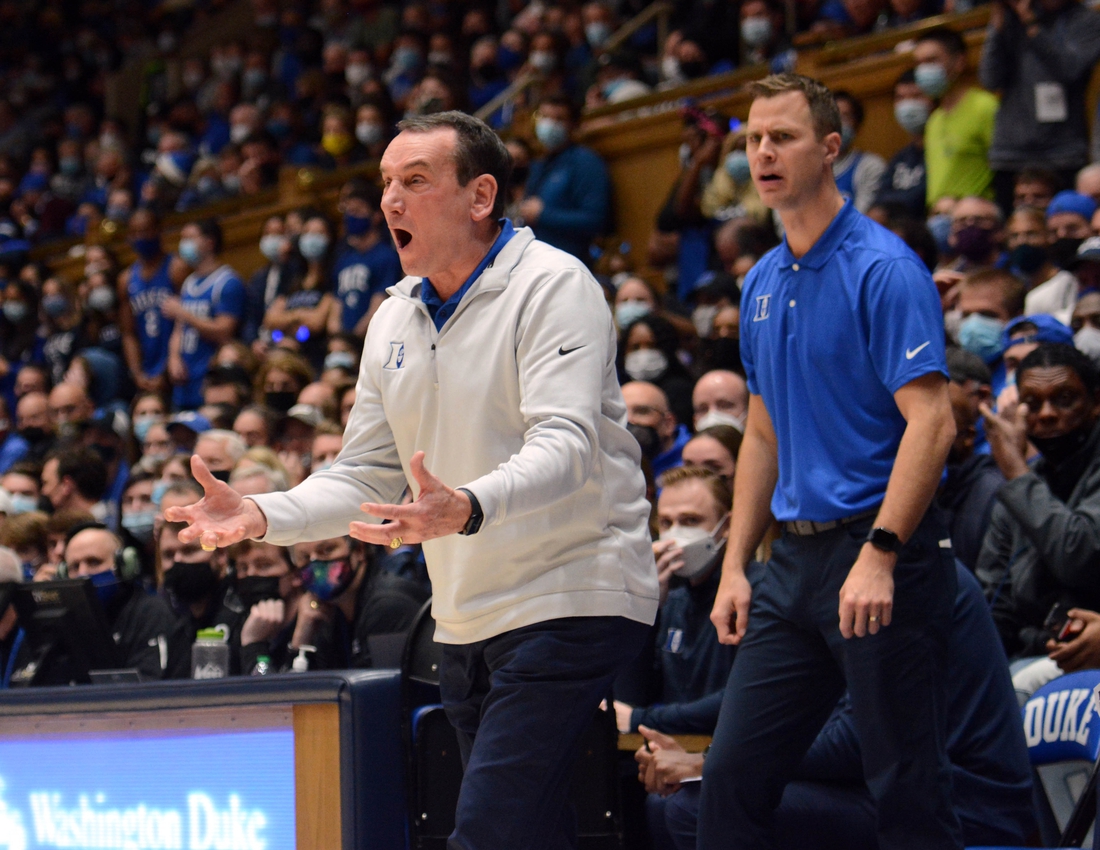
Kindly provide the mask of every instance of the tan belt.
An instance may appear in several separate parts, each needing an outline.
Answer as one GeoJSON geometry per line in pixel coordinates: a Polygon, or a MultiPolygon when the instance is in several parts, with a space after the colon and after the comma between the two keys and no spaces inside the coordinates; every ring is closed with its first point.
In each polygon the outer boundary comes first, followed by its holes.
{"type": "Polygon", "coordinates": [[[829,531],[863,520],[876,517],[879,511],[879,506],[859,514],[830,521],[822,522],[807,520],[784,521],[783,526],[785,531],[798,536],[810,536],[829,531]]]}

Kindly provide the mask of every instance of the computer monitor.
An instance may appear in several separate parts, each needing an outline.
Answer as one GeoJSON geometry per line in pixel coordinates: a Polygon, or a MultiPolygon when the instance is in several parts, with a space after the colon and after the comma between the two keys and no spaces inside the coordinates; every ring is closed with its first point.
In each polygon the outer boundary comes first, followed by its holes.
{"type": "Polygon", "coordinates": [[[56,581],[27,583],[16,586],[12,598],[20,625],[25,631],[30,661],[12,674],[11,686],[84,684],[91,682],[90,671],[119,668],[118,650],[112,637],[107,618],[90,579],[69,579],[56,581]]]}

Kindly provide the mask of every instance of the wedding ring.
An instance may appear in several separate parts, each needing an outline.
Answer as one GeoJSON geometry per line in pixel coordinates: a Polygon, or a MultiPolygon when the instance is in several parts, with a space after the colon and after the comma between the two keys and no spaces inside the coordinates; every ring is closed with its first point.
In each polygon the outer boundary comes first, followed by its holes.
{"type": "Polygon", "coordinates": [[[204,551],[213,551],[217,548],[216,545],[209,545],[205,542],[201,542],[201,549],[204,551]]]}
{"type": "Polygon", "coordinates": [[[402,545],[403,541],[403,537],[396,537],[391,540],[389,545],[391,549],[397,549],[402,545]]]}

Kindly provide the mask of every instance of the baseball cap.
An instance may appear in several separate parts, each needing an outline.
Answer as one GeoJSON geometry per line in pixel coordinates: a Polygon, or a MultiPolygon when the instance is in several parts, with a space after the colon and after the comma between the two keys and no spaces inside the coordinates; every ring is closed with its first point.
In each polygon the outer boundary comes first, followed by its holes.
{"type": "Polygon", "coordinates": [[[296,420],[312,427],[317,427],[324,419],[323,415],[317,407],[309,404],[294,404],[287,412],[286,416],[296,420]]]}
{"type": "Polygon", "coordinates": [[[1008,322],[1002,334],[1002,350],[1006,350],[1013,345],[1029,342],[1058,343],[1073,345],[1073,333],[1071,329],[1053,316],[1045,313],[1040,313],[1027,316],[1019,317],[1008,322]],[[1032,324],[1037,330],[1029,332],[1022,336],[1017,335],[1017,329],[1023,324],[1032,324]]]}
{"type": "Polygon", "coordinates": [[[173,415],[169,420],[167,424],[169,429],[174,426],[182,426],[190,430],[196,434],[200,434],[212,428],[210,421],[196,411],[182,411],[173,415]]]}
{"type": "Polygon", "coordinates": [[[1067,190],[1058,193],[1053,197],[1045,212],[1048,220],[1054,215],[1061,213],[1075,213],[1087,219],[1091,219],[1097,208],[1096,202],[1089,196],[1071,190],[1067,190]]]}

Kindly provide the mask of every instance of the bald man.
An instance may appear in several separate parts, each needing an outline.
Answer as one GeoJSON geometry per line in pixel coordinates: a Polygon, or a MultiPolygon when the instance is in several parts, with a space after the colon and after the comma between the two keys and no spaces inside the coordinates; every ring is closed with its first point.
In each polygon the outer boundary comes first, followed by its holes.
{"type": "Polygon", "coordinates": [[[694,418],[694,430],[698,432],[713,425],[723,424],[732,426],[743,432],[745,419],[747,413],[749,392],[745,379],[736,373],[728,370],[714,370],[703,374],[696,383],[692,395],[694,418]]]}
{"type": "Polygon", "coordinates": [[[1091,197],[1100,206],[1100,162],[1094,162],[1081,169],[1076,176],[1075,189],[1078,193],[1091,197]]]}
{"type": "Polygon", "coordinates": [[[28,443],[28,452],[25,459],[41,463],[54,444],[54,431],[49,412],[47,394],[39,392],[29,392],[18,400],[16,407],[16,427],[19,433],[28,443]]]}
{"type": "Polygon", "coordinates": [[[53,388],[48,397],[48,408],[51,421],[58,434],[75,434],[81,426],[91,419],[95,411],[94,404],[83,387],[75,383],[63,382],[53,388]]]}
{"type": "Polygon", "coordinates": [[[143,679],[163,679],[168,657],[168,642],[175,618],[161,597],[146,595],[138,580],[125,578],[118,573],[123,563],[122,542],[116,535],[101,525],[95,524],[79,528],[71,535],[65,549],[65,560],[71,578],[87,578],[91,580],[106,613],[111,632],[119,649],[118,667],[137,669],[143,679]]]}
{"type": "Polygon", "coordinates": [[[652,428],[657,438],[656,452],[651,459],[653,474],[658,476],[665,471],[682,463],[682,448],[690,439],[690,431],[677,420],[670,407],[667,395],[656,385],[643,381],[630,381],[622,386],[623,398],[627,408],[628,423],[639,428],[652,428]]]}

